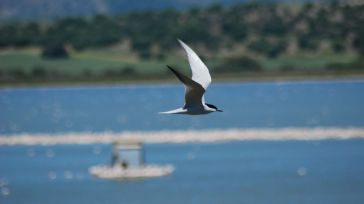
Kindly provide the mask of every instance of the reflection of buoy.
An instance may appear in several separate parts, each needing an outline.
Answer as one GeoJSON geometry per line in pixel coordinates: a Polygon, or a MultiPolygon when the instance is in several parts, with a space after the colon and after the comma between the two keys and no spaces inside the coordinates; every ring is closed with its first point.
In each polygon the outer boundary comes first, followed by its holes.
{"type": "Polygon", "coordinates": [[[297,175],[300,176],[304,176],[308,173],[307,172],[306,168],[302,167],[301,167],[297,169],[297,175]]]}
{"type": "Polygon", "coordinates": [[[55,172],[52,171],[48,173],[48,178],[51,180],[55,180],[57,176],[55,172]]]}
{"type": "Polygon", "coordinates": [[[10,189],[6,187],[2,187],[1,190],[2,197],[3,195],[5,197],[10,195],[10,189]]]}
{"type": "Polygon", "coordinates": [[[52,149],[48,149],[46,152],[46,156],[50,158],[54,157],[55,154],[53,150],[52,149]]]}
{"type": "Polygon", "coordinates": [[[64,173],[64,177],[67,179],[72,179],[73,177],[73,175],[71,171],[65,171],[64,173]]]}

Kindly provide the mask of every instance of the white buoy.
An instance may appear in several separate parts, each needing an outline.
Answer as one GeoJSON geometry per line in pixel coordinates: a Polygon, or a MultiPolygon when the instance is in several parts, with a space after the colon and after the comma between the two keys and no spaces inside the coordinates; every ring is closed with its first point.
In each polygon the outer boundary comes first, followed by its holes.
{"type": "Polygon", "coordinates": [[[72,179],[73,177],[73,173],[70,171],[65,171],[64,174],[65,179],[72,179]]]}
{"type": "Polygon", "coordinates": [[[10,195],[10,189],[6,187],[2,187],[1,190],[1,195],[5,197],[10,195]]]}
{"type": "Polygon", "coordinates": [[[48,177],[50,180],[54,180],[58,177],[57,176],[56,172],[52,171],[48,173],[48,177]]]}
{"type": "Polygon", "coordinates": [[[308,173],[307,172],[306,168],[302,167],[301,167],[297,169],[297,175],[300,176],[304,176],[308,173]]]}

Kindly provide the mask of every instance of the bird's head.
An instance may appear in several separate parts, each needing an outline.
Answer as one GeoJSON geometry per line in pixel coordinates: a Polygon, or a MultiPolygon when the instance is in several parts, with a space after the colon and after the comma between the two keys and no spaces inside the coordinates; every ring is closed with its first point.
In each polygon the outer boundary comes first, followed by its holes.
{"type": "Polygon", "coordinates": [[[222,110],[218,109],[215,105],[209,104],[206,103],[206,105],[210,108],[215,112],[224,112],[222,110]]]}

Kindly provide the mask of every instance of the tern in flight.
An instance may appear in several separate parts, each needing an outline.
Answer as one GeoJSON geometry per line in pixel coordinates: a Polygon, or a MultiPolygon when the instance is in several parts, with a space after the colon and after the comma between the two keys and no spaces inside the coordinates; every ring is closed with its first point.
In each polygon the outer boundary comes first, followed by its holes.
{"type": "Polygon", "coordinates": [[[167,65],[167,66],[185,86],[185,102],[184,107],[173,110],[159,113],[164,114],[185,114],[194,115],[207,114],[213,112],[223,112],[215,106],[211,104],[205,103],[204,94],[206,90],[211,82],[211,77],[208,69],[198,56],[190,47],[180,40],[178,39],[179,42],[186,52],[192,73],[192,79],[186,76],[178,71],[167,65]]]}

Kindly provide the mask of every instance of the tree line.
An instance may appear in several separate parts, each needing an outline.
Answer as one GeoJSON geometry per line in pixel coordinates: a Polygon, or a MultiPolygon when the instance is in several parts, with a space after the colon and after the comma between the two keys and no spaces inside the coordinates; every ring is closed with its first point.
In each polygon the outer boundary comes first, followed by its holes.
{"type": "Polygon", "coordinates": [[[309,3],[301,5],[256,4],[256,3],[234,5],[229,7],[224,7],[220,5],[214,5],[204,8],[194,8],[183,11],[172,10],[137,12],[127,14],[120,16],[113,16],[97,15],[93,17],[69,17],[56,20],[49,23],[39,22],[17,22],[1,23],[0,28],[0,48],[13,47],[39,46],[43,48],[43,56],[48,57],[67,57],[64,48],[65,44],[77,50],[106,47],[122,42],[129,42],[130,49],[143,59],[163,59],[165,50],[174,49],[178,46],[175,39],[180,38],[189,43],[204,48],[207,53],[219,53],[225,51],[233,53],[240,50],[255,55],[273,58],[287,52],[319,52],[323,49],[329,49],[337,53],[353,50],[364,57],[364,5],[352,6],[340,5],[334,2],[330,4],[313,4],[309,3]]]}

